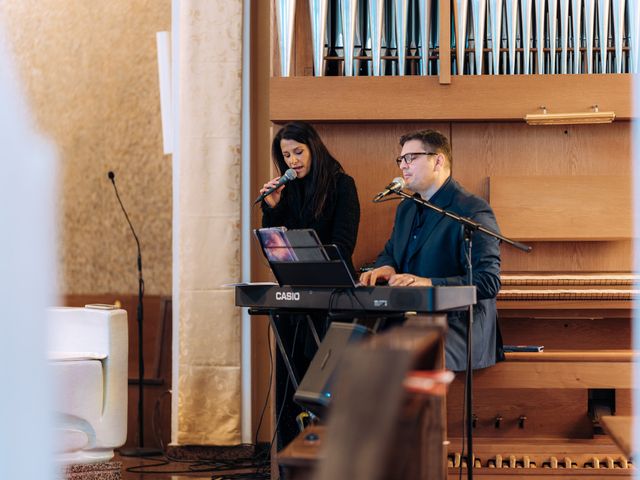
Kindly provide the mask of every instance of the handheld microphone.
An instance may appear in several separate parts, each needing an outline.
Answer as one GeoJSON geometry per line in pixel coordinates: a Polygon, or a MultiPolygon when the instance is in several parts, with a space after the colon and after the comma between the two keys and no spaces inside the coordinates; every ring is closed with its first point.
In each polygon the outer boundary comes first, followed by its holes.
{"type": "Polygon", "coordinates": [[[254,205],[260,202],[265,198],[283,185],[287,183],[292,180],[296,179],[298,173],[293,169],[288,169],[280,178],[274,187],[269,189],[263,193],[255,200],[254,205]]]}
{"type": "Polygon", "coordinates": [[[401,177],[396,177],[390,184],[386,186],[384,190],[376,195],[373,200],[374,204],[378,202],[383,198],[390,194],[398,191],[404,189],[405,185],[405,180],[401,177]]]}

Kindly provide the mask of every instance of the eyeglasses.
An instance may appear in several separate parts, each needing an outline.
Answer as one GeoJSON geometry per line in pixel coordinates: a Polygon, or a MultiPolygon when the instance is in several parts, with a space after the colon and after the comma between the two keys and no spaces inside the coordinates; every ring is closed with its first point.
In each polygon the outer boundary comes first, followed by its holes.
{"type": "Polygon", "coordinates": [[[400,156],[396,158],[396,162],[399,168],[403,160],[404,160],[407,165],[411,164],[418,156],[425,155],[429,156],[434,155],[438,155],[438,152],[411,152],[400,156]]]}

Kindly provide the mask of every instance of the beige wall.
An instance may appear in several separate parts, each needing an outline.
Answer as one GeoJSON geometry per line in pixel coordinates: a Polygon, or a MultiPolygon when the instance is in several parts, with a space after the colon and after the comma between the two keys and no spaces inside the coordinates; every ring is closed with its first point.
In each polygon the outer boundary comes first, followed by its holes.
{"type": "Polygon", "coordinates": [[[135,244],[106,174],[115,170],[119,191],[141,241],[147,294],[175,294],[180,314],[173,319],[178,373],[174,378],[173,438],[176,444],[237,444],[240,440],[240,333],[239,310],[234,306],[232,289],[221,289],[222,284],[240,280],[240,213],[238,192],[212,189],[213,182],[237,186],[240,176],[240,103],[242,31],[242,0],[189,0],[180,3],[180,43],[181,121],[178,125],[181,149],[176,184],[180,184],[179,287],[172,293],[172,159],[162,155],[161,130],[155,33],[171,29],[171,0],[0,0],[0,14],[38,125],[57,145],[62,166],[60,186],[60,293],[65,294],[135,293],[137,289],[135,244]]]}
{"type": "Polygon", "coordinates": [[[37,123],[57,146],[62,170],[60,177],[60,292],[65,294],[84,293],[125,293],[137,291],[136,246],[107,177],[107,171],[114,170],[120,194],[141,242],[146,294],[171,294],[171,159],[162,153],[155,32],[171,29],[171,0],[8,0],[0,2],[0,15],[37,123]]]}

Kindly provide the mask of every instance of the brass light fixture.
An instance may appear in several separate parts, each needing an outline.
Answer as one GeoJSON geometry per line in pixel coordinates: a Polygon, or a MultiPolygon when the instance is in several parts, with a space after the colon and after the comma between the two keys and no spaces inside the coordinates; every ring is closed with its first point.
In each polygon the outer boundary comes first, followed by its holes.
{"type": "Polygon", "coordinates": [[[579,124],[588,124],[611,123],[615,118],[615,112],[600,112],[597,105],[592,105],[592,112],[572,113],[556,113],[552,114],[548,113],[545,106],[541,106],[543,113],[539,114],[529,114],[525,115],[524,120],[530,125],[556,125],[579,124]]]}

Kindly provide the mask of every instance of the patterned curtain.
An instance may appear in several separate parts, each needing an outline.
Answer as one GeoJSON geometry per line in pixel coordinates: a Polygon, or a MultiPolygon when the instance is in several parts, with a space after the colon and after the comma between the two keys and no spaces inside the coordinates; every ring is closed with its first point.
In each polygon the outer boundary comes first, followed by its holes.
{"type": "Polygon", "coordinates": [[[178,363],[177,392],[174,392],[172,440],[177,445],[229,445],[240,443],[241,372],[240,367],[240,311],[234,305],[234,290],[222,286],[240,280],[240,235],[241,121],[242,0],[185,0],[177,2],[179,47],[177,62],[178,74],[178,147],[174,168],[174,194],[177,204],[174,214],[174,297],[178,304],[174,333],[178,339],[178,349],[174,354],[178,363]]]}

